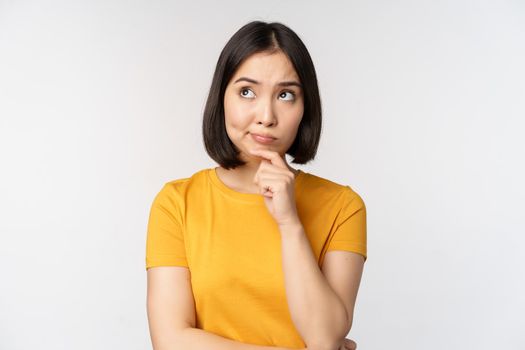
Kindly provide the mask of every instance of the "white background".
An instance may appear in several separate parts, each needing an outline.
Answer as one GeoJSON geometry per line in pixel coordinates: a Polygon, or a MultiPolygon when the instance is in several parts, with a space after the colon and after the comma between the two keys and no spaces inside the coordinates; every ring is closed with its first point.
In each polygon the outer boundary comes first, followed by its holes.
{"type": "Polygon", "coordinates": [[[303,1],[37,1],[0,1],[0,350],[36,349],[151,349],[146,314],[145,234],[150,204],[164,183],[216,165],[205,153],[201,136],[202,112],[219,52],[236,29],[251,20],[280,21],[294,29],[305,42],[316,65],[324,110],[324,127],[317,159],[300,169],[351,186],[365,201],[368,213],[368,255],[350,337],[356,340],[360,349],[524,349],[525,276],[524,239],[525,166],[525,3],[521,1],[358,1],[308,4],[303,1]]]}

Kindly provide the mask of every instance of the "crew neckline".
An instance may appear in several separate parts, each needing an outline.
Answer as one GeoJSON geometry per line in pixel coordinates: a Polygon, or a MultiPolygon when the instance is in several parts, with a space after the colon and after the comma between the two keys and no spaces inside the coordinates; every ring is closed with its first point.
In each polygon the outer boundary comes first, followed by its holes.
{"type": "MultiPolygon", "coordinates": [[[[208,173],[209,177],[214,185],[219,188],[222,192],[231,198],[237,199],[242,201],[255,203],[264,202],[264,198],[261,194],[253,193],[248,193],[240,192],[229,187],[218,177],[216,170],[219,167],[213,167],[208,169],[208,173]]],[[[296,169],[298,171],[295,177],[295,191],[296,199],[299,192],[299,188],[298,186],[301,182],[306,173],[300,169],[296,169]]]]}

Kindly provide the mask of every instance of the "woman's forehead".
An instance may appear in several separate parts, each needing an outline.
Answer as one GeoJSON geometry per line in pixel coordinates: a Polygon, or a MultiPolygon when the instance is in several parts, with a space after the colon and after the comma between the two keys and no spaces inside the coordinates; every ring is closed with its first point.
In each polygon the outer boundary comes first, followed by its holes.
{"type": "Polygon", "coordinates": [[[270,84],[277,83],[282,81],[299,80],[297,73],[293,65],[287,56],[281,51],[277,51],[272,53],[266,52],[256,53],[250,56],[243,61],[236,71],[233,77],[232,82],[236,81],[239,77],[246,77],[255,80],[264,84],[270,84]]]}

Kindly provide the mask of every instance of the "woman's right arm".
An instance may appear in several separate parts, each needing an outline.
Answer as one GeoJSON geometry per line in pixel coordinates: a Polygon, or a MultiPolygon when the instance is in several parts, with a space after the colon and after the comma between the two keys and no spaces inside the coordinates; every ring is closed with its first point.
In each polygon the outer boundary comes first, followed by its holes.
{"type": "Polygon", "coordinates": [[[147,269],[147,312],[151,339],[154,350],[266,350],[290,350],[285,348],[247,344],[222,337],[212,333],[196,328],[195,306],[191,286],[191,281],[189,269],[181,266],[160,266],[147,269]]]}

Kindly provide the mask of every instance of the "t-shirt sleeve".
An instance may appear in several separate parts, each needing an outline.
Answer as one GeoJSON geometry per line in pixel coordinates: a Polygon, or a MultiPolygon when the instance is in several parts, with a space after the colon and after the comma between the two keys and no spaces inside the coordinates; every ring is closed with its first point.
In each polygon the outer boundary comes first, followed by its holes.
{"type": "Polygon", "coordinates": [[[342,203],[342,207],[336,219],[335,225],[335,229],[328,246],[327,251],[336,250],[342,250],[354,252],[362,255],[366,262],[367,256],[367,237],[366,214],[366,207],[362,198],[348,186],[344,186],[346,187],[342,203]]]}
{"type": "Polygon", "coordinates": [[[181,208],[178,195],[172,185],[166,184],[155,197],[151,206],[147,228],[146,251],[146,269],[157,266],[183,266],[188,267],[186,256],[184,233],[182,222],[181,208]]]}

